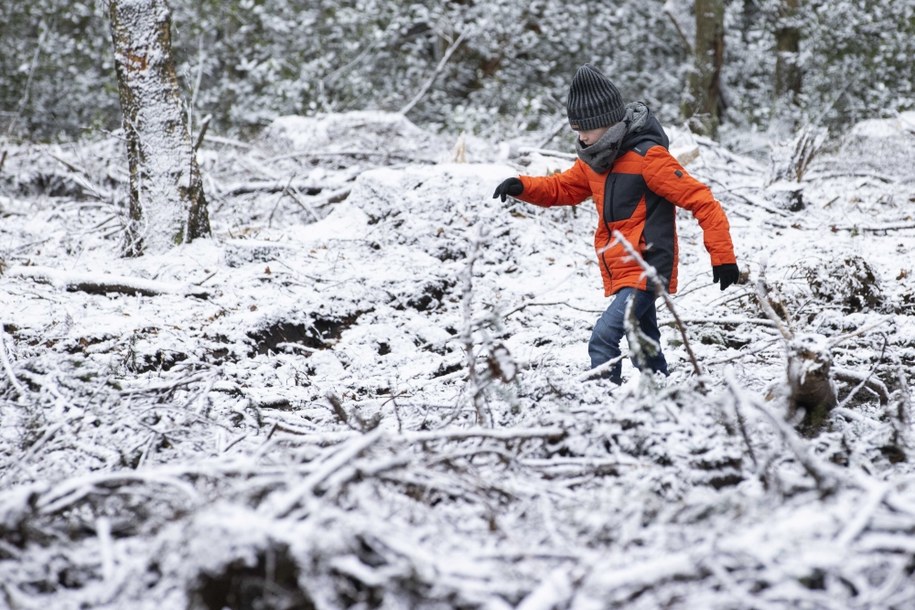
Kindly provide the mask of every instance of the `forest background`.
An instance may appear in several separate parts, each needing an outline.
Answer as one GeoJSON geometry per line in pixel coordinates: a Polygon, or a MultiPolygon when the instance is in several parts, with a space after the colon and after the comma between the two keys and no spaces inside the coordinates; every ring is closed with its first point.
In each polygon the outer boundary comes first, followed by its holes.
{"type": "MultiPolygon", "coordinates": [[[[569,78],[579,64],[590,61],[611,76],[628,99],[644,99],[665,123],[681,122],[690,107],[690,74],[696,70],[692,55],[704,23],[713,20],[719,37],[721,143],[747,149],[762,144],[746,132],[790,129],[800,124],[816,124],[839,132],[863,118],[885,117],[915,107],[915,17],[909,0],[702,0],[695,2],[646,0],[608,3],[571,3],[554,0],[483,2],[468,0],[409,2],[381,0],[335,1],[255,0],[204,1],[172,0],[172,46],[192,118],[213,115],[212,133],[252,135],[279,115],[369,109],[396,111],[407,109],[410,120],[429,129],[474,132],[495,140],[534,130],[549,134],[561,126],[569,78]],[[434,73],[435,85],[413,100],[434,73]]],[[[38,140],[71,139],[85,133],[116,129],[121,123],[105,3],[38,0],[34,2],[4,2],[0,8],[0,129],[9,136],[38,140]]]]}

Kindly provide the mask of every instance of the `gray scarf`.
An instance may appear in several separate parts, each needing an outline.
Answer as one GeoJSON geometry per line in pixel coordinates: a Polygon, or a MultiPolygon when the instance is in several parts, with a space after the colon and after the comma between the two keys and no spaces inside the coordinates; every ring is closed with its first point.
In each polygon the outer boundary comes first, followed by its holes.
{"type": "Polygon", "coordinates": [[[610,170],[620,151],[620,147],[627,135],[641,131],[647,121],[649,115],[647,106],[641,102],[627,104],[625,117],[622,121],[610,126],[605,134],[596,142],[590,146],[583,146],[581,140],[576,138],[576,148],[579,157],[597,173],[601,174],[610,170]]]}

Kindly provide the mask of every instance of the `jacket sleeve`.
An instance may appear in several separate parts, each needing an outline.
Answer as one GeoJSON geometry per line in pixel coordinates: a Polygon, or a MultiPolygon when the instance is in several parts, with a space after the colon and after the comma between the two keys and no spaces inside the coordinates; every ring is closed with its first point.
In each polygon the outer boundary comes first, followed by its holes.
{"type": "Polygon", "coordinates": [[[675,158],[663,147],[655,146],[646,153],[643,176],[649,189],[674,204],[690,211],[697,220],[703,230],[704,244],[710,255],[712,265],[737,263],[730,232],[729,222],[724,211],[707,186],[690,176],[675,158]]]}
{"type": "Polygon", "coordinates": [[[527,202],[546,207],[558,205],[577,205],[592,195],[587,173],[582,161],[578,159],[570,169],[560,173],[541,177],[519,176],[525,190],[517,198],[527,202]]]}

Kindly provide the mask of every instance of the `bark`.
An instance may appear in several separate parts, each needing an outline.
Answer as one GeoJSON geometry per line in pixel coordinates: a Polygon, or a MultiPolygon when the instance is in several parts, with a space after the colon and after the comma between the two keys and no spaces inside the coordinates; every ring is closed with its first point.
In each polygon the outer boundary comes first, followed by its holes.
{"type": "Polygon", "coordinates": [[[689,80],[690,98],[684,106],[685,115],[694,119],[696,129],[702,134],[714,137],[717,132],[723,110],[720,79],[724,55],[724,0],[695,0],[696,35],[694,49],[694,68],[689,80]]]}
{"type": "Polygon", "coordinates": [[[796,104],[802,85],[802,74],[799,63],[799,56],[801,37],[801,33],[797,19],[800,0],[781,0],[779,11],[779,23],[776,30],[776,57],[775,88],[776,98],[792,105],[796,104]]]}
{"type": "Polygon", "coordinates": [[[107,0],[130,172],[129,213],[125,252],[132,256],[148,253],[161,253],[176,245],[209,234],[209,222],[201,177],[184,114],[170,43],[170,13],[165,0],[107,0]]]}

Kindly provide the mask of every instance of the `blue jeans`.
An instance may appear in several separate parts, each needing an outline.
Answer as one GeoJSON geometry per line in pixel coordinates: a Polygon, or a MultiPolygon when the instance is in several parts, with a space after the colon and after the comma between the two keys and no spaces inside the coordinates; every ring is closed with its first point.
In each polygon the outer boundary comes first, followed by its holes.
{"type": "MultiPolygon", "coordinates": [[[[621,352],[619,346],[622,338],[625,334],[625,319],[628,300],[634,295],[634,314],[639,323],[641,331],[657,345],[640,347],[630,345],[633,365],[640,370],[647,368],[657,373],[668,374],[667,362],[660,349],[660,332],[658,327],[654,293],[633,288],[623,288],[615,294],[614,299],[595,324],[589,344],[589,352],[592,369],[620,356],[621,352]],[[636,357],[641,350],[642,358],[636,357]]],[[[604,376],[618,384],[622,383],[621,373],[622,361],[612,364],[604,376]]]]}

